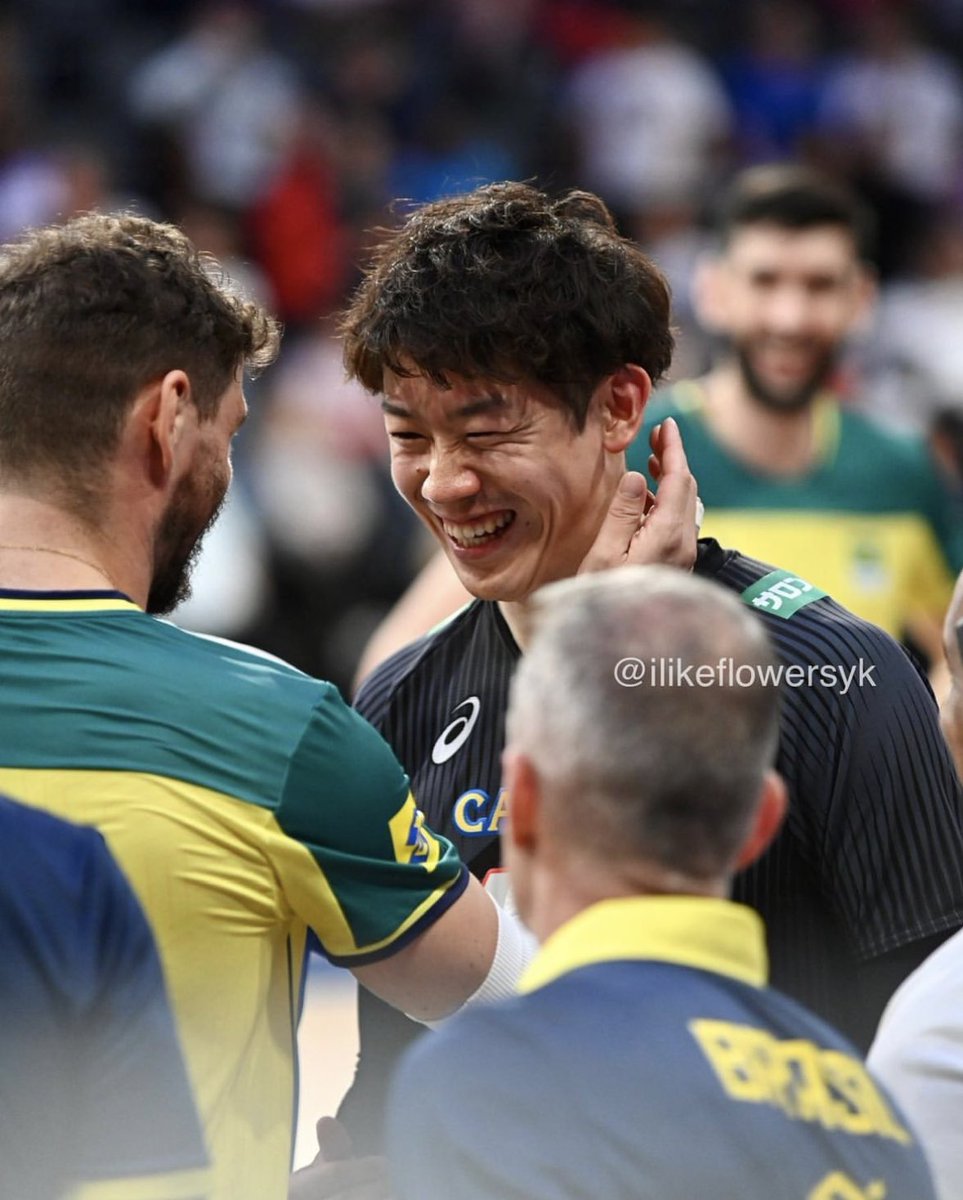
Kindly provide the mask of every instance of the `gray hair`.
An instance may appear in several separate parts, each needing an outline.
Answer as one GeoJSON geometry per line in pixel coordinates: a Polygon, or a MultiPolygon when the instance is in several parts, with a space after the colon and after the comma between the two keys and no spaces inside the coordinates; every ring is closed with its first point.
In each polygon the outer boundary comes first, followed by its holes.
{"type": "Polygon", "coordinates": [[[622,567],[549,585],[534,597],[533,638],[513,681],[508,718],[508,744],[529,757],[570,836],[587,851],[610,859],[642,857],[689,878],[714,879],[727,873],[748,829],[764,774],[773,761],[778,738],[778,690],[772,681],[776,660],[763,625],[751,611],[720,586],[667,567],[622,567]],[[621,666],[628,659],[643,669],[621,666]]]}

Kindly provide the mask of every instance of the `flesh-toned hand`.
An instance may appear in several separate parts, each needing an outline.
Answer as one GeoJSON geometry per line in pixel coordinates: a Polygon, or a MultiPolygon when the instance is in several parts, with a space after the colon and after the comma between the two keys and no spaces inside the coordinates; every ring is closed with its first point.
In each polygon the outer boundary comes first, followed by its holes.
{"type": "Polygon", "coordinates": [[[603,570],[626,564],[665,564],[691,569],[697,553],[697,514],[698,502],[696,482],[689,468],[678,426],[673,419],[669,418],[653,429],[650,439],[651,455],[649,461],[650,474],[658,481],[656,493],[648,490],[643,474],[629,471],[623,476],[595,542],[579,568],[579,572],[603,570]]]}

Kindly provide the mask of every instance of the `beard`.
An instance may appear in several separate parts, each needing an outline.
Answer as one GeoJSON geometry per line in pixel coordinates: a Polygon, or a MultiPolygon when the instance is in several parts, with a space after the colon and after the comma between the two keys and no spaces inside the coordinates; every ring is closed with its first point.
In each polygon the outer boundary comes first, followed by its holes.
{"type": "Polygon", "coordinates": [[[814,363],[810,372],[800,383],[789,389],[770,386],[756,371],[751,360],[751,344],[745,342],[734,347],[744,385],[755,400],[766,409],[776,412],[795,413],[806,407],[826,384],[836,366],[837,354],[835,347],[824,349],[821,355],[814,363]]]}
{"type": "Polygon", "coordinates": [[[204,537],[221,512],[227,493],[228,479],[210,464],[181,479],[155,536],[154,553],[154,568],[146,606],[146,612],[156,615],[166,615],[191,596],[191,575],[200,554],[204,537]]]}

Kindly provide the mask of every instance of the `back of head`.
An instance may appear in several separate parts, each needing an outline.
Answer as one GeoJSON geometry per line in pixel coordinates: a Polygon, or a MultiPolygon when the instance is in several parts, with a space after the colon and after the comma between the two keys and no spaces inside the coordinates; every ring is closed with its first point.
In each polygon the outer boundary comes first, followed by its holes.
{"type": "Polygon", "coordinates": [[[667,567],[623,568],[553,584],[536,595],[535,634],[515,676],[508,722],[509,744],[533,761],[547,805],[553,806],[553,826],[580,851],[600,863],[643,861],[687,880],[715,883],[727,875],[748,831],[765,773],[772,763],[778,736],[778,694],[769,676],[776,663],[762,623],[743,604],[718,586],[667,567]]]}
{"type": "Polygon", "coordinates": [[[718,205],[716,225],[721,242],[726,245],[736,232],[747,226],[767,225],[790,231],[803,231],[826,226],[837,226],[849,233],[860,257],[865,260],[871,258],[875,231],[872,213],[844,184],[807,166],[796,164],[772,164],[750,168],[738,174],[718,205]]]}
{"type": "Polygon", "coordinates": [[[657,382],[671,361],[670,300],[664,277],[635,244],[619,236],[605,204],[589,192],[571,192],[556,199],[524,183],[501,183],[427,205],[411,214],[400,229],[385,235],[342,322],[347,370],[373,392],[381,392],[386,369],[400,375],[423,374],[445,387],[449,375],[514,382],[529,378],[550,387],[570,409],[577,428],[583,425],[590,395],[602,378],[628,362],[640,365],[657,382]]]}
{"type": "Polygon", "coordinates": [[[0,488],[12,483],[52,485],[75,506],[95,492],[99,470],[116,446],[124,418],[139,390],[174,368],[186,371],[201,419],[214,418],[220,398],[243,364],[256,369],[272,361],[279,337],[276,323],[255,305],[240,298],[218,279],[213,261],[204,259],[177,228],[138,216],[89,213],[58,226],[29,231],[0,251],[0,488]]]}

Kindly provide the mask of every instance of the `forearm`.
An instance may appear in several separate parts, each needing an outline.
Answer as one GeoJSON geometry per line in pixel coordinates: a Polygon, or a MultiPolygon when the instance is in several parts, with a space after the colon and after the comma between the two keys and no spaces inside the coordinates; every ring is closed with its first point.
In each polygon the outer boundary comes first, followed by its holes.
{"type": "Polygon", "coordinates": [[[503,914],[474,877],[464,893],[441,918],[413,942],[386,960],[353,969],[360,983],[393,1006],[422,1022],[435,1022],[449,1016],[471,998],[490,1000],[510,994],[531,953],[531,945],[517,930],[517,919],[503,914]]]}

